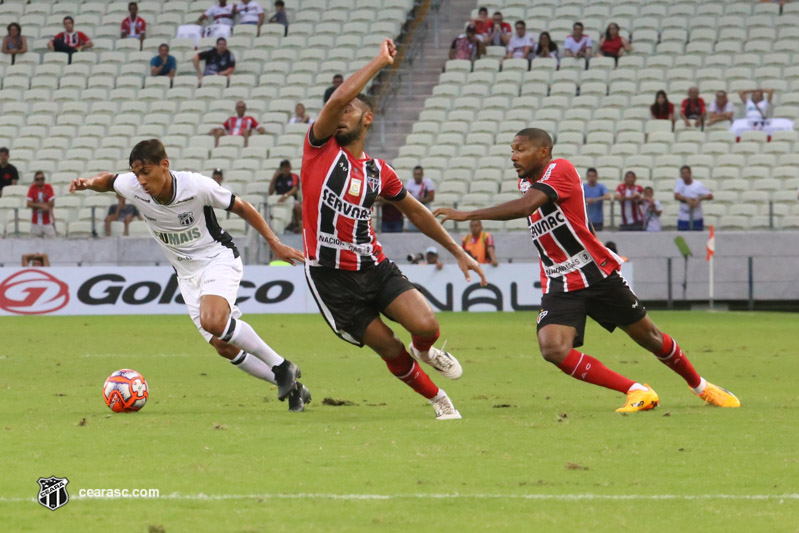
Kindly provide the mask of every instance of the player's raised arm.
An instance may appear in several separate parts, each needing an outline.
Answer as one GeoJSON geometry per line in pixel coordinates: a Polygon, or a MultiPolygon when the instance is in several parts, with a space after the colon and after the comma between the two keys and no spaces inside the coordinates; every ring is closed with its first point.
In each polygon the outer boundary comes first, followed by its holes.
{"type": "Polygon", "coordinates": [[[230,210],[243,219],[260,234],[261,234],[275,254],[277,258],[288,262],[295,266],[296,261],[303,262],[305,258],[301,251],[283,244],[269,226],[261,215],[250,203],[243,200],[236,196],[233,206],[230,210]]]}
{"type": "Polygon", "coordinates": [[[333,93],[323,108],[312,126],[311,132],[314,139],[325,140],[333,136],[348,104],[365,88],[367,84],[381,69],[392,64],[397,51],[392,39],[385,39],[381,45],[379,52],[374,59],[343,82],[333,93]]]}
{"type": "Polygon", "coordinates": [[[469,271],[474,271],[480,276],[481,286],[485,286],[487,282],[484,274],[478,263],[464,251],[462,247],[456,243],[425,206],[423,205],[410,194],[406,194],[401,200],[392,202],[409,220],[415,227],[449,251],[457,260],[459,266],[464,273],[467,281],[471,281],[469,271]]]}
{"type": "Polygon", "coordinates": [[[117,176],[117,173],[106,172],[102,172],[90,178],[76,178],[70,183],[69,190],[70,193],[83,190],[92,190],[96,192],[112,192],[114,189],[113,184],[117,176]]]}
{"type": "Polygon", "coordinates": [[[441,218],[441,223],[450,220],[456,221],[479,220],[509,220],[529,217],[543,205],[550,201],[549,197],[538,189],[530,188],[522,197],[491,207],[469,211],[461,211],[451,208],[439,208],[435,210],[434,215],[441,218]]]}

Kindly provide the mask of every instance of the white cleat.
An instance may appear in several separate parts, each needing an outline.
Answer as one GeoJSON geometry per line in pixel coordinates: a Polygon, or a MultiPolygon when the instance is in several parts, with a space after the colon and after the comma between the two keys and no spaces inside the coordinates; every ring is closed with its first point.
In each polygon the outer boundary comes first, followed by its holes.
{"type": "Polygon", "coordinates": [[[427,353],[421,352],[414,347],[412,342],[409,347],[410,354],[417,360],[425,363],[431,366],[441,375],[449,379],[458,379],[462,376],[463,372],[462,366],[453,355],[443,350],[431,346],[427,353]]]}
{"type": "Polygon", "coordinates": [[[433,406],[435,410],[437,420],[449,420],[462,419],[462,417],[458,410],[455,408],[451,400],[443,389],[439,389],[438,394],[433,398],[429,400],[433,406]]]}

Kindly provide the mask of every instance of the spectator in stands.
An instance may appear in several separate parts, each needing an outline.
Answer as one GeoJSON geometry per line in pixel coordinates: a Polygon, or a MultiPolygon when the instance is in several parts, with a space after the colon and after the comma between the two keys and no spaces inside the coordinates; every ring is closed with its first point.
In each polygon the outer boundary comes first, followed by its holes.
{"type": "Polygon", "coordinates": [[[241,4],[234,6],[234,11],[239,17],[238,24],[257,25],[257,35],[260,35],[261,27],[264,23],[265,15],[264,11],[258,1],[254,0],[241,0],[241,4]]]}
{"type": "Polygon", "coordinates": [[[587,169],[586,174],[587,182],[583,184],[584,195],[587,207],[589,219],[596,231],[602,231],[604,225],[603,202],[611,199],[610,193],[605,185],[598,182],[598,174],[596,169],[592,167],[587,169]]]}
{"type": "Polygon", "coordinates": [[[694,120],[694,126],[700,129],[703,125],[706,117],[706,109],[704,100],[699,95],[699,91],[697,87],[691,87],[688,91],[688,97],[682,101],[680,117],[685,123],[686,127],[691,127],[691,120],[694,120]]]}
{"type": "Polygon", "coordinates": [[[246,104],[242,101],[238,101],[235,107],[236,115],[231,117],[222,124],[222,127],[211,130],[210,134],[215,137],[215,147],[218,146],[219,138],[226,135],[242,136],[244,139],[244,146],[248,147],[248,140],[253,130],[257,131],[262,134],[266,133],[265,128],[259,124],[254,117],[245,115],[246,111],[246,104]]]}
{"type": "Polygon", "coordinates": [[[710,126],[719,122],[728,121],[731,123],[734,118],[735,111],[735,107],[733,103],[729,101],[726,91],[722,90],[716,91],[716,99],[708,106],[708,118],[707,125],[710,126]]]}
{"type": "Polygon", "coordinates": [[[636,174],[632,171],[626,171],[624,178],[624,182],[617,187],[615,196],[615,200],[619,201],[621,205],[622,222],[620,226],[620,231],[638,231],[643,230],[643,214],[641,208],[641,201],[643,193],[643,189],[640,185],[636,185],[636,174]]]}
{"type": "Polygon", "coordinates": [[[504,21],[502,13],[500,11],[496,11],[493,15],[492,20],[493,23],[489,32],[487,44],[494,46],[500,46],[507,47],[509,41],[511,37],[513,30],[510,24],[504,21]]]}
{"type": "Polygon", "coordinates": [[[234,21],[233,19],[235,6],[227,3],[227,0],[218,0],[218,5],[211,7],[207,10],[198,18],[197,23],[202,24],[206,19],[211,18],[215,24],[221,24],[229,26],[234,26],[234,21]]]}
{"type": "Polygon", "coordinates": [[[71,65],[72,54],[91,48],[93,44],[90,38],[80,31],[74,31],[74,19],[70,16],[66,16],[63,20],[64,32],[59,33],[48,42],[47,46],[50,50],[67,53],[69,57],[68,61],[71,65]]]}
{"type": "Polygon", "coordinates": [[[223,171],[221,169],[217,168],[218,169],[214,169],[212,175],[212,179],[218,183],[221,186],[224,179],[223,171]]]}
{"type": "Polygon", "coordinates": [[[494,22],[488,17],[488,10],[485,6],[478,9],[478,16],[475,18],[471,18],[468,24],[475,27],[477,38],[484,42],[487,42],[494,22]]]}
{"type": "Polygon", "coordinates": [[[376,202],[381,205],[381,233],[396,233],[403,232],[403,215],[401,211],[395,207],[391,201],[384,201],[382,196],[378,196],[376,202]]]}
{"type": "Polygon", "coordinates": [[[288,35],[288,27],[289,25],[285,8],[285,4],[283,0],[277,0],[274,4],[275,10],[275,14],[269,19],[269,23],[276,23],[284,25],[285,28],[284,35],[288,35]]]}
{"type": "Polygon", "coordinates": [[[21,34],[21,27],[17,22],[13,22],[7,25],[8,34],[3,38],[2,45],[2,53],[11,55],[11,65],[15,64],[16,55],[26,53],[27,51],[27,38],[21,34]]]}
{"type": "Polygon", "coordinates": [[[227,40],[221,37],[216,40],[216,47],[194,55],[193,61],[198,78],[201,82],[203,76],[216,75],[220,75],[229,76],[235,71],[235,58],[231,52],[227,49],[227,40]],[[206,61],[204,72],[200,70],[199,63],[201,59],[206,61]]]}
{"type": "Polygon", "coordinates": [[[476,35],[476,30],[474,25],[469,25],[466,29],[465,33],[460,35],[453,40],[449,54],[450,59],[456,59],[469,60],[473,61],[480,58],[486,52],[484,43],[476,35]]]}
{"type": "Polygon", "coordinates": [[[526,23],[522,20],[520,20],[515,23],[516,34],[511,37],[508,43],[506,58],[521,58],[528,59],[535,46],[533,37],[526,32],[526,23]]]}
{"type": "Polygon", "coordinates": [[[128,4],[129,16],[124,19],[121,24],[121,38],[135,38],[141,40],[145,39],[146,25],[144,19],[138,16],[138,6],[136,2],[131,2],[128,4]]]}
{"type": "MultiPolygon", "coordinates": [[[[422,166],[417,165],[413,170],[413,178],[407,181],[406,186],[406,190],[415,198],[426,207],[430,210],[430,204],[434,201],[435,195],[435,185],[429,178],[425,178],[422,166]]],[[[419,231],[410,221],[406,230],[407,232],[417,232],[419,231]]]]}
{"type": "Polygon", "coordinates": [[[739,95],[745,106],[746,119],[749,125],[752,130],[762,130],[767,124],[770,108],[770,104],[773,98],[774,89],[765,89],[759,88],[759,89],[739,91],[739,95]],[[764,95],[767,95],[767,99],[764,95]]]}
{"type": "Polygon", "coordinates": [[[2,196],[2,190],[5,186],[12,185],[17,185],[19,178],[18,172],[16,167],[9,163],[9,149],[6,147],[0,147],[0,196],[2,196]]]}
{"type": "Polygon", "coordinates": [[[158,47],[158,55],[152,58],[150,64],[152,76],[166,76],[173,80],[176,73],[176,62],[175,57],[169,54],[169,48],[168,44],[164,43],[158,47]]]}
{"type": "Polygon", "coordinates": [[[27,196],[27,207],[32,209],[31,237],[56,238],[56,233],[54,223],[53,210],[55,197],[53,187],[49,184],[45,183],[45,176],[43,171],[37,171],[34,176],[34,183],[29,189],[27,196]]]}
{"type": "Polygon", "coordinates": [[[713,200],[713,194],[698,180],[693,179],[690,166],[684,165],[680,170],[680,176],[677,180],[674,191],[674,199],[680,202],[678,214],[678,231],[703,231],[703,214],[701,204],[704,200],[713,200]]]}
{"type": "Polygon", "coordinates": [[[559,57],[557,44],[551,39],[549,32],[543,31],[539,36],[538,44],[535,49],[534,57],[553,58],[559,62],[559,57]]]}
{"type": "Polygon", "coordinates": [[[580,22],[575,22],[573,26],[573,33],[566,38],[564,44],[564,56],[569,57],[588,58],[592,56],[593,46],[592,40],[588,35],[584,34],[584,25],[580,22]]]}
{"type": "Polygon", "coordinates": [[[130,222],[134,219],[143,220],[143,219],[135,206],[131,204],[126,204],[126,199],[117,193],[117,199],[118,203],[109,207],[107,215],[105,219],[105,236],[111,236],[111,223],[115,221],[124,222],[124,235],[127,236],[130,222]]]}
{"type": "Polygon", "coordinates": [[[650,107],[650,113],[652,118],[658,120],[670,120],[672,123],[672,128],[676,120],[674,113],[674,104],[669,101],[666,92],[663,90],[659,90],[656,94],[655,102],[650,107]]]}
{"type": "Polygon", "coordinates": [[[269,195],[280,195],[277,201],[278,203],[291,202],[292,206],[292,220],[285,230],[298,232],[302,229],[302,204],[298,201],[298,194],[300,183],[298,174],[292,173],[291,163],[288,159],[284,159],[280,164],[279,168],[274,174],[269,186],[269,195]]]}
{"type": "Polygon", "coordinates": [[[426,249],[425,256],[425,265],[434,265],[438,271],[443,268],[443,263],[439,259],[439,255],[436,247],[432,246],[426,249]]]}
{"type": "Polygon", "coordinates": [[[27,253],[22,255],[22,261],[21,266],[26,267],[50,267],[49,256],[45,253],[27,253]]]}
{"type": "Polygon", "coordinates": [[[654,198],[654,189],[648,185],[643,191],[642,210],[644,214],[644,231],[660,231],[661,229],[660,215],[662,214],[662,207],[660,201],[654,198]]]}
{"type": "Polygon", "coordinates": [[[332,86],[327,89],[324,94],[323,101],[325,104],[329,99],[333,93],[343,82],[343,74],[337,74],[333,76],[332,82],[332,86]]]}
{"type": "Polygon", "coordinates": [[[610,23],[607,27],[605,32],[600,39],[597,57],[612,57],[617,59],[623,55],[632,51],[632,47],[627,39],[621,36],[618,24],[614,23],[610,23]]]}
{"type": "Polygon", "coordinates": [[[490,233],[483,231],[481,220],[472,220],[470,223],[470,234],[463,237],[462,242],[462,248],[479,263],[484,264],[491,264],[496,267],[498,263],[496,256],[494,238],[490,233]]]}
{"type": "Polygon", "coordinates": [[[310,116],[306,112],[305,106],[301,103],[297,103],[295,106],[295,115],[289,120],[289,124],[301,123],[308,124],[312,123],[310,116]]]}

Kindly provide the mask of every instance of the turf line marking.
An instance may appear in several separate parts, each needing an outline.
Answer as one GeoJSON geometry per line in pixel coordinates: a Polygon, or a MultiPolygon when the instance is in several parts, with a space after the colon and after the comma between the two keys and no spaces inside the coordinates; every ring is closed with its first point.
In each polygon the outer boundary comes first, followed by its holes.
{"type": "MultiPolygon", "coordinates": [[[[446,493],[376,494],[290,493],[236,494],[187,494],[173,493],[151,498],[94,498],[71,496],[69,500],[116,500],[125,499],[134,500],[151,499],[155,500],[159,499],[189,501],[261,500],[272,499],[301,500],[367,500],[436,499],[467,500],[474,499],[483,500],[490,499],[572,501],[588,500],[603,501],[671,501],[723,500],[744,501],[769,500],[799,500],[799,493],[779,494],[702,494],[688,495],[672,494],[650,495],[628,494],[593,494],[589,493],[579,494],[474,494],[446,493]]],[[[0,503],[26,503],[35,502],[37,498],[12,498],[0,497],[0,503]]]]}

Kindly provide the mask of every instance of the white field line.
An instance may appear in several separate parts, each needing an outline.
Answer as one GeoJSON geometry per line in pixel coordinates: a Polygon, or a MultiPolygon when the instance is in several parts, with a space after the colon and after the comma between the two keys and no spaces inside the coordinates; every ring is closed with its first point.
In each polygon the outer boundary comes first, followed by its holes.
{"type": "MultiPolygon", "coordinates": [[[[799,493],[777,494],[673,494],[648,495],[634,494],[593,494],[589,493],[577,494],[482,494],[441,493],[379,494],[295,493],[231,494],[187,494],[174,493],[148,498],[139,497],[135,498],[95,498],[70,496],[70,500],[111,500],[127,499],[136,500],[149,499],[156,500],[160,499],[186,501],[264,500],[273,499],[296,500],[411,500],[433,499],[450,500],[532,500],[555,501],[689,501],[714,500],[748,501],[773,500],[781,501],[788,500],[799,501],[799,493]]],[[[35,503],[37,498],[12,498],[0,497],[0,503],[35,503]]]]}

